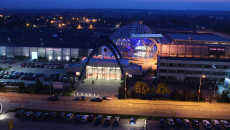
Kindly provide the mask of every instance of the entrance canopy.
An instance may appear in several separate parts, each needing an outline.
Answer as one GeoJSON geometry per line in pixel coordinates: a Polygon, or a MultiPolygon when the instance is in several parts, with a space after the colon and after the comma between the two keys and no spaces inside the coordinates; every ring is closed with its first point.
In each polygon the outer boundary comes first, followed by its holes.
{"type": "MultiPolygon", "coordinates": [[[[116,59],[112,58],[106,58],[102,56],[100,57],[95,58],[90,59],[89,64],[89,65],[93,66],[104,67],[118,67],[118,65],[116,59]]],[[[119,58],[119,60],[122,66],[128,66],[129,64],[129,60],[127,59],[123,59],[119,58]]],[[[86,62],[88,58],[84,58],[81,62],[82,63],[86,63],[86,62]]]]}

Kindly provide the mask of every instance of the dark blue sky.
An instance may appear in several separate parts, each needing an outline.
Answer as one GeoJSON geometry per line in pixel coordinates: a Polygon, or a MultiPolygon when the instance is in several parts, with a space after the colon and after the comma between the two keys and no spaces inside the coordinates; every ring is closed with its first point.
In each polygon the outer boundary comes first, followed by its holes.
{"type": "Polygon", "coordinates": [[[230,12],[230,0],[0,0],[0,8],[69,8],[73,9],[92,8],[117,8],[138,9],[154,9],[173,10],[188,10],[186,9],[193,10],[229,10],[230,12]]]}

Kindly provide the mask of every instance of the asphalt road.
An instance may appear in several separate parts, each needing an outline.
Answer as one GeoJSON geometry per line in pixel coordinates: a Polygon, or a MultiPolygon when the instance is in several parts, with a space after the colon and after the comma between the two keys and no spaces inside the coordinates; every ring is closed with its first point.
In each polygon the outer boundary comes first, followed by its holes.
{"type": "Polygon", "coordinates": [[[152,116],[178,117],[197,118],[221,119],[230,119],[230,104],[220,103],[216,103],[212,104],[208,103],[186,102],[175,101],[145,100],[132,99],[122,100],[115,99],[101,102],[102,103],[88,101],[88,99],[85,101],[72,101],[72,97],[64,96],[60,97],[60,100],[55,102],[47,101],[48,95],[33,95],[29,94],[7,93],[0,93],[0,101],[4,107],[4,112],[10,109],[14,108],[18,108],[23,106],[25,108],[42,109],[64,111],[84,112],[97,113],[120,114],[152,116]]]}

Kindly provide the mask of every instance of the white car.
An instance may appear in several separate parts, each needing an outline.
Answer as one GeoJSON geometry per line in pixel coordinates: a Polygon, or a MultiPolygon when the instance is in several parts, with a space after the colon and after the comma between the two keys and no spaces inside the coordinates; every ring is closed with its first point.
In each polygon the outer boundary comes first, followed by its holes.
{"type": "Polygon", "coordinates": [[[202,120],[202,122],[203,124],[206,129],[211,129],[211,123],[207,120],[202,120]]]}
{"type": "Polygon", "coordinates": [[[221,126],[219,121],[217,120],[211,120],[211,122],[216,128],[220,128],[221,126]]]}
{"type": "Polygon", "coordinates": [[[228,121],[224,120],[219,121],[221,122],[221,124],[225,127],[223,128],[230,129],[230,125],[228,121]]]}
{"type": "Polygon", "coordinates": [[[187,119],[183,119],[183,122],[186,127],[190,127],[190,121],[187,119]]]}
{"type": "Polygon", "coordinates": [[[171,127],[174,126],[174,122],[172,118],[168,118],[167,121],[167,125],[171,127]]]}
{"type": "Polygon", "coordinates": [[[112,116],[107,116],[105,120],[105,122],[106,124],[110,124],[112,119],[112,116]]]}
{"type": "Polygon", "coordinates": [[[0,104],[0,115],[2,113],[3,107],[1,103],[0,104]]]}
{"type": "Polygon", "coordinates": [[[74,114],[72,113],[68,113],[65,118],[67,120],[72,120],[74,116],[74,114]]]}

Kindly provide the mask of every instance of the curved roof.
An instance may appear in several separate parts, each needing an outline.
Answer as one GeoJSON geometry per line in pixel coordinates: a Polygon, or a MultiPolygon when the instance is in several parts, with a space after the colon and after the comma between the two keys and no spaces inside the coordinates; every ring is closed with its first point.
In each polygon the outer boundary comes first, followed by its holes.
{"type": "Polygon", "coordinates": [[[129,24],[122,27],[116,31],[111,35],[111,39],[129,38],[130,38],[132,34],[152,34],[151,28],[145,25],[137,23],[133,23],[135,24],[129,24]]]}

